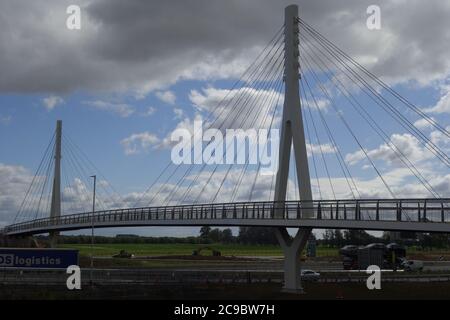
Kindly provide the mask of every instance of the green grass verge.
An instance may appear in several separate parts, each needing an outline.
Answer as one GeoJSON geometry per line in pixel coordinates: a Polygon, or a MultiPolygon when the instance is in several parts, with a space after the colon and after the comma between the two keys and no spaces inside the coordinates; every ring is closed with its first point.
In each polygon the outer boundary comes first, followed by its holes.
{"type": "MultiPolygon", "coordinates": [[[[196,244],[95,244],[93,248],[88,244],[64,244],[59,247],[78,249],[81,255],[90,255],[92,251],[95,256],[110,256],[116,254],[121,250],[125,250],[138,256],[181,255],[191,255],[193,251],[203,246],[196,244]]],[[[223,256],[282,256],[282,252],[279,246],[265,245],[251,245],[229,244],[211,244],[206,246],[219,250],[223,256]]],[[[317,250],[317,256],[337,256],[339,250],[319,247],[317,250]]],[[[206,249],[201,255],[207,255],[212,254],[206,249]]]]}

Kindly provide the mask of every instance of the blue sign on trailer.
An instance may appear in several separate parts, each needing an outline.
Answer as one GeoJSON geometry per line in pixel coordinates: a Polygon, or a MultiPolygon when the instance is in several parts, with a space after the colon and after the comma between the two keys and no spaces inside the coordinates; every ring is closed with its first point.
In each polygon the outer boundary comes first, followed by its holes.
{"type": "Polygon", "coordinates": [[[66,268],[71,265],[78,265],[78,250],[68,249],[44,249],[0,248],[0,268],[8,267],[31,268],[66,268]]]}

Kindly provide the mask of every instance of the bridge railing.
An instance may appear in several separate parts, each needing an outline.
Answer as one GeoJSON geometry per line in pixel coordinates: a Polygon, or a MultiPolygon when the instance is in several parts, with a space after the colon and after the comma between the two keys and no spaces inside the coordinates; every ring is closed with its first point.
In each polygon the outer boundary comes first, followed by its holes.
{"type": "Polygon", "coordinates": [[[97,225],[130,222],[157,220],[213,220],[236,219],[315,219],[381,221],[450,222],[450,199],[384,199],[378,200],[366,199],[358,200],[327,200],[305,201],[265,202],[251,202],[223,203],[134,208],[106,210],[67,215],[56,218],[43,218],[11,225],[4,228],[3,232],[8,233],[32,231],[55,226],[80,225],[97,225]]]}

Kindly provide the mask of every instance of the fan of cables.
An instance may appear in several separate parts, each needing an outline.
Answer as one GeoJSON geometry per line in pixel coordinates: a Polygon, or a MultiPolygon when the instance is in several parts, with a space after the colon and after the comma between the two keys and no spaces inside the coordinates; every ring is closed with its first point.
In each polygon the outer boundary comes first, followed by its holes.
{"type": "Polygon", "coordinates": [[[392,156],[392,161],[396,161],[408,170],[423,188],[426,195],[435,198],[442,197],[426,176],[417,166],[401,145],[393,139],[385,127],[390,120],[396,129],[401,128],[410,135],[440,163],[444,170],[449,170],[449,156],[407,117],[408,112],[425,122],[444,137],[450,138],[449,132],[429,116],[365,68],[303,20],[299,18],[300,39],[299,43],[301,80],[300,89],[302,104],[306,110],[305,118],[308,140],[316,142],[319,148],[310,148],[314,174],[316,178],[319,197],[322,199],[323,182],[317,172],[318,163],[323,163],[331,192],[331,197],[336,198],[336,191],[324,155],[323,140],[317,130],[320,125],[325,133],[325,137],[334,153],[340,169],[348,187],[349,195],[356,199],[361,197],[360,187],[350,173],[349,166],[336,139],[336,132],[346,131],[348,135],[347,141],[354,141],[361,155],[382,183],[388,196],[395,199],[396,193],[383,173],[381,167],[364,145],[364,138],[371,133],[380,140],[392,156]],[[324,98],[331,108],[333,119],[321,108],[324,98]],[[362,125],[364,133],[358,133],[355,129],[355,124],[362,125]],[[344,107],[349,107],[351,112],[344,111],[344,107]],[[337,128],[337,122],[343,126],[337,128]]]}
{"type": "MultiPolygon", "coordinates": [[[[77,144],[65,132],[62,137],[61,182],[61,214],[65,214],[89,212],[91,208],[93,193],[93,186],[90,177],[95,173],[98,177],[96,200],[99,210],[118,208],[123,206],[122,198],[97,167],[92,162],[77,144]]],[[[55,159],[55,134],[54,132],[47,147],[19,208],[13,223],[42,218],[47,218],[50,214],[52,195],[54,171],[55,159]]]]}

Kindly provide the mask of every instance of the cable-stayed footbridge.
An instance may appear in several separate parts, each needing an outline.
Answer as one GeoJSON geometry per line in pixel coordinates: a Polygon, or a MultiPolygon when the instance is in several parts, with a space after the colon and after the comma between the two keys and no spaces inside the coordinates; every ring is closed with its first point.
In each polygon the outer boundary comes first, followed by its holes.
{"type": "Polygon", "coordinates": [[[207,113],[206,126],[223,134],[227,128],[247,130],[255,128],[280,129],[278,149],[272,139],[261,149],[244,148],[245,159],[239,162],[236,155],[243,145],[225,145],[225,153],[232,153],[234,162],[224,164],[213,140],[208,141],[205,148],[210,154],[186,153],[194,165],[168,163],[145,192],[132,199],[123,199],[104,178],[100,184],[105,196],[98,195],[101,210],[82,208],[91,200],[87,178],[98,170],[74,142],[62,133],[62,122],[58,121],[56,130],[13,223],[0,232],[11,237],[49,233],[55,243],[59,232],[92,228],[142,226],[260,226],[273,228],[285,254],[285,289],[300,290],[299,256],[307,241],[313,228],[353,229],[430,232],[450,232],[450,213],[448,192],[430,168],[419,165],[426,160],[447,174],[450,160],[441,143],[450,139],[449,131],[368,70],[298,16],[298,6],[288,6],[285,11],[285,23],[230,90],[217,90],[223,97],[216,105],[196,105],[199,110],[207,113]],[[256,153],[263,154],[270,150],[277,153],[277,170],[269,175],[261,161],[253,164],[249,159],[256,153]],[[400,174],[409,178],[404,190],[393,184],[400,174]],[[379,140],[383,145],[377,150],[367,148],[368,137],[379,140]],[[414,122],[419,120],[434,132],[433,139],[414,122]],[[359,149],[351,154],[341,145],[350,141],[359,149]],[[374,176],[373,180],[363,180],[355,176],[371,170],[374,176]],[[384,161],[395,166],[398,170],[388,172],[384,161]],[[390,134],[392,128],[404,131],[402,136],[390,134]],[[289,235],[287,228],[299,229],[293,238],[289,235]],[[362,171],[354,168],[357,163],[365,165],[362,171]],[[412,154],[408,147],[412,143],[414,147],[412,154]],[[72,173],[72,178],[67,177],[68,171],[72,173]]]}

